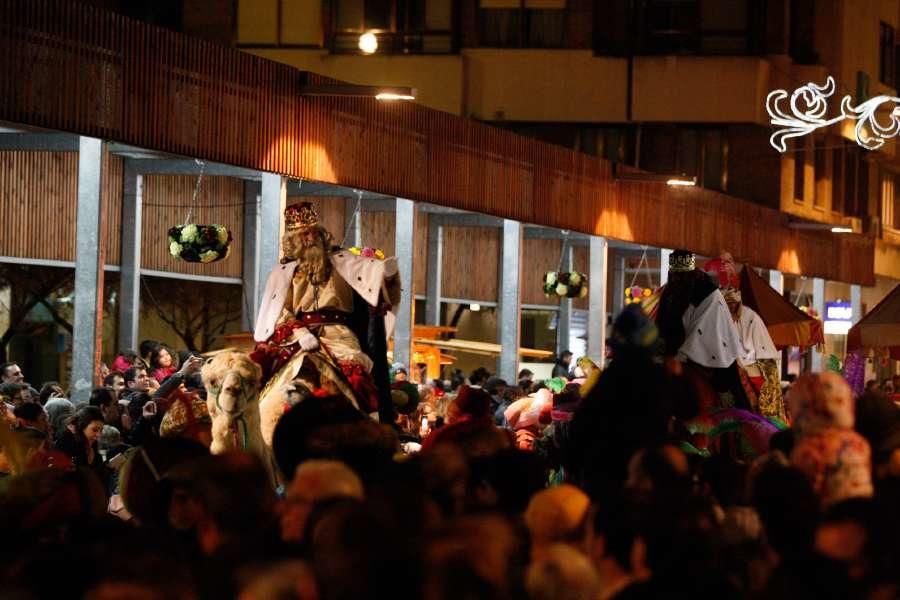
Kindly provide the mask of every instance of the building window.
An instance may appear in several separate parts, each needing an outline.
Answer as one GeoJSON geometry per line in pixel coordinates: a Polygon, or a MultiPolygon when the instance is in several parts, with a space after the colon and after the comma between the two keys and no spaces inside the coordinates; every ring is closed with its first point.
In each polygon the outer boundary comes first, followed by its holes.
{"type": "Polygon", "coordinates": [[[804,203],[805,181],[805,173],[806,153],[804,145],[804,140],[800,139],[794,153],[794,187],[793,194],[795,202],[800,203],[804,203]]]}
{"type": "Polygon", "coordinates": [[[844,154],[845,160],[844,178],[845,182],[843,209],[848,216],[864,217],[868,215],[869,193],[869,175],[868,164],[864,157],[864,151],[854,144],[845,144],[844,154]]]}
{"type": "Polygon", "coordinates": [[[367,32],[374,33],[378,40],[378,53],[396,54],[401,53],[451,53],[457,51],[458,46],[455,34],[453,11],[453,0],[334,0],[332,4],[330,46],[331,51],[337,53],[359,53],[358,43],[360,34],[367,32]]]}
{"type": "Polygon", "coordinates": [[[633,20],[637,29],[637,52],[647,54],[709,54],[740,55],[756,50],[762,37],[762,23],[764,19],[764,8],[746,0],[647,0],[636,4],[633,20]]]}
{"type": "Polygon", "coordinates": [[[882,83],[891,87],[895,87],[895,80],[896,74],[894,61],[896,56],[895,39],[895,32],[893,27],[881,21],[880,26],[879,72],[879,78],[882,83]]]}
{"type": "Polygon", "coordinates": [[[882,221],[884,225],[891,228],[900,230],[900,196],[897,189],[897,175],[891,172],[885,172],[882,176],[882,221]]]}
{"type": "Polygon", "coordinates": [[[827,204],[828,185],[827,156],[826,140],[823,138],[814,140],[814,168],[815,186],[813,202],[813,206],[820,209],[826,208],[827,204]]]}
{"type": "Polygon", "coordinates": [[[845,214],[846,208],[846,192],[845,187],[850,188],[851,181],[847,175],[845,157],[845,149],[842,141],[838,147],[832,149],[832,201],[831,210],[836,213],[845,214]]]}
{"type": "Polygon", "coordinates": [[[603,158],[609,161],[628,164],[634,164],[635,141],[633,128],[627,127],[611,127],[595,128],[591,127],[582,129],[579,131],[577,150],[583,153],[603,158]]]}
{"type": "Polygon", "coordinates": [[[486,47],[527,48],[560,48],[565,46],[566,10],[566,0],[479,0],[479,46],[486,47]]]}

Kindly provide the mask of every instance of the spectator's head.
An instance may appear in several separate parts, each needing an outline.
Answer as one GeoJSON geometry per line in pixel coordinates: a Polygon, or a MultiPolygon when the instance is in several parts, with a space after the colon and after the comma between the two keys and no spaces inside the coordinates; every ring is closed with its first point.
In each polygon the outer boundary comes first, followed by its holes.
{"type": "Polygon", "coordinates": [[[490,373],[481,366],[473,371],[469,378],[470,385],[479,387],[484,385],[484,384],[490,376],[490,373]]]}
{"type": "Polygon", "coordinates": [[[147,369],[142,366],[134,366],[125,371],[124,376],[124,382],[127,390],[138,392],[145,392],[149,390],[150,386],[150,378],[148,374],[147,369]]]}
{"type": "MultiPolygon", "coordinates": [[[[178,437],[152,440],[140,448],[131,451],[120,471],[120,493],[127,509],[132,515],[143,523],[153,525],[165,524],[169,519],[167,501],[171,488],[163,478],[175,467],[209,455],[209,449],[194,441],[178,437]]],[[[131,403],[138,402],[136,397],[131,403]]]]}
{"type": "Polygon", "coordinates": [[[104,416],[100,408],[90,405],[83,405],[76,410],[75,414],[71,421],[76,439],[87,445],[91,445],[99,441],[105,423],[104,416]]]}
{"type": "Polygon", "coordinates": [[[102,430],[99,442],[100,449],[105,450],[109,450],[121,445],[123,442],[121,432],[115,427],[109,425],[105,425],[102,430]]]}
{"type": "Polygon", "coordinates": [[[199,516],[196,527],[197,539],[203,552],[208,555],[216,553],[231,555],[235,552],[261,551],[268,536],[274,533],[277,526],[275,512],[275,495],[269,482],[269,477],[259,459],[251,453],[234,452],[220,455],[204,457],[191,464],[192,487],[199,504],[199,516]]]}
{"type": "Polygon", "coordinates": [[[123,373],[128,369],[144,362],[135,350],[129,350],[119,354],[114,360],[111,366],[111,370],[123,373]]]}
{"type": "Polygon", "coordinates": [[[106,387],[99,387],[92,390],[88,404],[99,408],[103,412],[104,419],[107,424],[116,425],[120,419],[120,411],[118,401],[116,396],[112,390],[106,387]]]}
{"type": "Polygon", "coordinates": [[[791,454],[791,462],[808,476],[824,507],[851,498],[873,496],[871,452],[868,442],[855,431],[842,429],[827,429],[815,434],[800,436],[791,454]]]}
{"type": "Polygon", "coordinates": [[[125,388],[125,383],[123,374],[117,371],[113,371],[103,379],[103,385],[112,391],[117,398],[120,397],[125,388]]]}
{"type": "Polygon", "coordinates": [[[469,386],[462,386],[459,390],[456,397],[448,408],[447,412],[448,424],[467,416],[474,419],[482,419],[490,416],[491,398],[487,391],[481,388],[469,386]]]}
{"type": "Polygon", "coordinates": [[[879,392],[872,393],[868,392],[858,398],[856,402],[856,417],[855,428],[869,443],[872,449],[874,466],[881,477],[889,475],[900,475],[900,471],[896,467],[900,466],[900,418],[900,410],[894,402],[879,392]]]}
{"type": "Polygon", "coordinates": [[[865,387],[865,393],[876,393],[880,392],[880,387],[877,379],[872,379],[867,381],[865,387]]]}
{"type": "Polygon", "coordinates": [[[644,575],[645,565],[635,564],[635,560],[640,560],[641,553],[636,551],[636,544],[640,542],[639,510],[625,495],[610,495],[603,499],[593,512],[593,527],[590,545],[590,555],[593,562],[602,572],[628,574],[633,572],[639,576],[644,575]]]}
{"type": "Polygon", "coordinates": [[[64,396],[64,392],[62,386],[57,382],[52,381],[44,383],[38,395],[39,399],[39,403],[43,406],[46,405],[47,401],[53,398],[60,398],[64,396]]]}
{"type": "Polygon", "coordinates": [[[23,383],[9,383],[0,384],[0,394],[6,401],[15,406],[32,401],[30,389],[28,385],[23,383]]]}
{"type": "Polygon", "coordinates": [[[526,380],[530,382],[533,380],[534,374],[531,370],[527,369],[523,369],[518,373],[517,380],[521,382],[521,381],[526,380]]]}
{"type": "Polygon", "coordinates": [[[772,462],[763,467],[756,475],[751,484],[752,503],[758,514],[764,528],[768,544],[782,559],[808,556],[812,548],[819,510],[818,500],[809,481],[801,470],[772,462]]]}
{"type": "Polygon", "coordinates": [[[866,576],[871,567],[872,559],[870,555],[871,545],[871,533],[876,525],[874,508],[871,501],[866,499],[853,499],[835,505],[825,512],[818,526],[815,536],[815,551],[845,567],[850,578],[858,581],[866,576]]]}
{"type": "Polygon", "coordinates": [[[338,395],[322,398],[317,398],[315,402],[302,402],[291,407],[279,420],[273,433],[273,452],[277,465],[286,479],[293,473],[302,462],[311,458],[320,458],[310,444],[312,435],[321,427],[336,424],[357,423],[366,418],[345,398],[338,395]]]}
{"type": "Polygon", "coordinates": [[[140,342],[139,347],[140,358],[149,361],[150,355],[157,347],[161,345],[160,342],[153,340],[144,340],[140,342]]]}
{"type": "Polygon", "coordinates": [[[560,355],[559,359],[559,363],[568,367],[572,361],[573,353],[568,350],[564,350],[560,355]]]}
{"type": "Polygon", "coordinates": [[[570,546],[563,544],[557,544],[549,547],[542,557],[532,562],[526,573],[526,590],[530,600],[586,600],[597,597],[600,588],[597,573],[590,561],[583,553],[570,546]]]}
{"type": "Polygon", "coordinates": [[[49,428],[49,424],[47,416],[42,406],[36,403],[29,402],[16,406],[13,412],[16,418],[23,426],[33,428],[43,432],[47,433],[49,428]]]}
{"type": "Polygon", "coordinates": [[[74,415],[75,409],[74,405],[67,399],[63,398],[51,398],[44,407],[47,413],[53,437],[60,435],[65,428],[67,421],[74,415]]]}
{"type": "Polygon", "coordinates": [[[590,500],[586,494],[573,485],[564,484],[559,486],[540,491],[533,496],[524,514],[525,523],[531,536],[533,560],[540,559],[551,546],[558,543],[570,544],[583,550],[587,540],[590,500]]]}
{"type": "Polygon", "coordinates": [[[284,541],[294,543],[302,543],[308,517],[317,503],[334,498],[351,498],[362,500],[364,495],[363,485],[356,473],[341,462],[329,460],[309,460],[300,465],[287,489],[286,497],[282,504],[280,514],[281,536],[284,541]]]}
{"type": "Polygon", "coordinates": [[[485,384],[485,389],[491,396],[502,396],[508,385],[506,381],[499,377],[493,376],[488,379],[485,384]]]}
{"type": "Polygon", "coordinates": [[[675,498],[682,497],[688,494],[691,485],[689,465],[685,454],[679,449],[672,445],[664,445],[657,447],[638,451],[632,458],[628,467],[628,479],[625,485],[632,491],[642,493],[650,493],[659,496],[675,498]]]}
{"type": "Polygon", "coordinates": [[[172,354],[168,348],[162,345],[158,345],[150,352],[150,369],[166,369],[177,366],[175,357],[172,354]]]}
{"type": "Polygon", "coordinates": [[[0,365],[0,383],[21,383],[25,380],[24,375],[19,365],[14,362],[7,362],[0,365]]]}

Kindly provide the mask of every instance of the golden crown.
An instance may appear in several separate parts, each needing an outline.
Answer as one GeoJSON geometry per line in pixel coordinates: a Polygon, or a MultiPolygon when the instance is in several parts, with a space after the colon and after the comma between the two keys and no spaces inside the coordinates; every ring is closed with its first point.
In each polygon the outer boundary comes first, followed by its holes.
{"type": "Polygon", "coordinates": [[[695,268],[695,256],[693,253],[681,251],[676,251],[669,255],[669,272],[684,272],[693,271],[695,268]]]}
{"type": "Polygon", "coordinates": [[[307,202],[303,202],[299,204],[288,206],[285,210],[284,214],[285,220],[285,228],[289,230],[313,228],[319,226],[319,218],[311,203],[307,202]]]}

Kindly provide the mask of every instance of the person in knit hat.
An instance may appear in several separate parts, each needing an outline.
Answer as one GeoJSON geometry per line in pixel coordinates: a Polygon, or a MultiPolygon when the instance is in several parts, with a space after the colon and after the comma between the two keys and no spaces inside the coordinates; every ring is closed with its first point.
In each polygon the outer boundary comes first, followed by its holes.
{"type": "Polygon", "coordinates": [[[849,498],[873,496],[871,472],[871,449],[866,439],[854,431],[854,407],[852,393],[846,381],[836,373],[827,371],[822,373],[808,373],[800,377],[790,391],[788,402],[793,416],[797,441],[791,454],[792,463],[807,475],[823,506],[828,506],[849,498]]]}

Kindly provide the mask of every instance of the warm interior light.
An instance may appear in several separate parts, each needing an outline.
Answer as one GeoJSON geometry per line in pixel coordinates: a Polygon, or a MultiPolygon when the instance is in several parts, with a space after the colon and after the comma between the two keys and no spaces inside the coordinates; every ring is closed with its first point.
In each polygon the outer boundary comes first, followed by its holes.
{"type": "Polygon", "coordinates": [[[411,95],[403,94],[389,93],[385,92],[376,94],[375,98],[378,100],[385,101],[403,100],[410,101],[415,100],[415,96],[411,95]]]}
{"type": "Polygon", "coordinates": [[[825,320],[823,328],[825,334],[834,335],[846,335],[851,327],[853,322],[847,321],[833,321],[825,320]]]}
{"type": "Polygon", "coordinates": [[[360,35],[359,39],[358,46],[361,51],[366,54],[372,54],[377,51],[378,45],[377,38],[374,33],[368,32],[360,35]]]}
{"type": "Polygon", "coordinates": [[[469,305],[469,309],[470,311],[477,312],[481,310],[481,308],[480,304],[474,303],[469,305]]]}
{"type": "Polygon", "coordinates": [[[829,230],[833,233],[852,233],[853,229],[849,227],[833,227],[829,230]]]}
{"type": "Polygon", "coordinates": [[[695,186],[696,182],[694,178],[674,178],[666,180],[666,184],[670,186],[695,186]]]}

